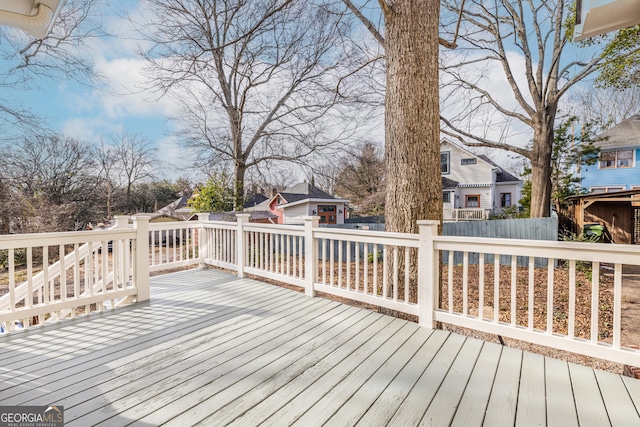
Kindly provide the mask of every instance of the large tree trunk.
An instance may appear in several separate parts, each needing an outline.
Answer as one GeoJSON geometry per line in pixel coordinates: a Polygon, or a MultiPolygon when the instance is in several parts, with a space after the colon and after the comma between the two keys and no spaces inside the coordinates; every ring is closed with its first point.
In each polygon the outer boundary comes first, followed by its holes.
{"type": "Polygon", "coordinates": [[[553,145],[554,131],[553,123],[555,115],[548,115],[540,125],[534,127],[534,134],[533,147],[531,161],[532,172],[531,177],[532,181],[530,215],[531,218],[550,217],[552,187],[551,176],[552,172],[551,161],[553,145]]]}
{"type": "Polygon", "coordinates": [[[236,162],[235,167],[234,192],[234,211],[239,212],[244,211],[244,183],[247,166],[244,163],[236,162]]]}
{"type": "Polygon", "coordinates": [[[385,10],[385,49],[387,66],[386,73],[387,79],[385,109],[385,145],[387,180],[385,215],[387,231],[417,233],[416,221],[422,219],[442,220],[442,193],[440,168],[438,66],[438,42],[439,2],[434,0],[397,0],[389,2],[391,10],[385,10]]]}

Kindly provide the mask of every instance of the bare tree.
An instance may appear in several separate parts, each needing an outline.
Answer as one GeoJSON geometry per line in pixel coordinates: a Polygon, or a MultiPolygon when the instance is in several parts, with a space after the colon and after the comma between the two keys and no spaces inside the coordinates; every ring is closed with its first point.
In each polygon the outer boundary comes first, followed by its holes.
{"type": "Polygon", "coordinates": [[[448,44],[438,37],[439,14],[439,2],[426,0],[380,0],[376,3],[368,1],[356,3],[350,0],[342,0],[371,33],[384,49],[386,64],[385,122],[386,208],[385,217],[387,231],[417,233],[417,219],[442,220],[442,197],[439,158],[438,44],[448,44]],[[368,17],[377,15],[371,12],[371,7],[377,7],[384,22],[380,25],[368,17]]]}
{"type": "Polygon", "coordinates": [[[41,39],[35,39],[20,30],[4,27],[0,33],[0,56],[3,60],[4,67],[0,71],[0,87],[5,94],[0,99],[0,130],[12,130],[17,128],[35,134],[40,133],[42,126],[38,117],[30,111],[19,105],[18,98],[6,94],[16,90],[24,90],[36,88],[44,78],[66,79],[71,78],[83,83],[91,84],[100,77],[93,68],[92,58],[88,47],[93,39],[102,35],[101,24],[96,13],[97,0],[68,0],[61,10],[52,28],[51,32],[41,39]]]}
{"type": "MultiPolygon", "coordinates": [[[[551,191],[551,160],[556,116],[561,100],[574,85],[596,72],[602,61],[602,49],[577,49],[569,51],[573,21],[571,9],[573,2],[561,0],[499,0],[489,3],[476,0],[469,0],[464,5],[459,48],[442,56],[443,107],[442,132],[470,146],[482,146],[512,151],[530,160],[532,171],[532,190],[531,217],[541,217],[550,215],[551,191]],[[529,149],[524,146],[531,138],[533,146],[529,149]]],[[[445,0],[442,6],[452,13],[460,8],[459,0],[445,0]]],[[[444,27],[453,31],[454,25],[444,27]]]]}
{"type": "Polygon", "coordinates": [[[622,90],[611,88],[597,88],[590,86],[573,92],[570,96],[571,107],[574,111],[571,113],[579,117],[583,123],[592,123],[594,132],[599,133],[606,130],[612,126],[621,122],[640,112],[640,87],[632,87],[622,90]]]}
{"type": "Polygon", "coordinates": [[[146,181],[152,179],[155,173],[154,167],[156,163],[155,148],[150,141],[139,135],[133,135],[123,132],[122,134],[111,137],[112,144],[108,147],[102,149],[103,153],[102,157],[107,161],[115,161],[108,170],[103,167],[103,176],[108,172],[113,176],[117,176],[118,185],[124,189],[125,196],[124,207],[129,212],[133,212],[132,195],[132,189],[134,184],[146,181]]]}
{"type": "Polygon", "coordinates": [[[353,150],[343,162],[336,177],[336,191],[342,197],[348,198],[353,206],[355,215],[379,215],[384,213],[385,187],[385,170],[383,157],[372,143],[365,143],[356,150],[353,150]]]}
{"type": "Polygon", "coordinates": [[[91,146],[79,140],[54,136],[39,136],[25,138],[18,141],[4,152],[4,172],[11,188],[18,196],[12,199],[20,202],[20,208],[14,211],[16,223],[21,224],[21,231],[26,232],[75,230],[82,227],[95,217],[95,197],[94,154],[91,146]]]}
{"type": "Polygon", "coordinates": [[[186,146],[197,150],[202,161],[212,163],[232,163],[234,172],[234,208],[242,209],[245,177],[248,169],[275,162],[302,162],[310,156],[330,149],[344,134],[347,125],[342,120],[346,112],[334,110],[338,98],[335,92],[341,63],[344,58],[339,48],[349,28],[340,15],[327,8],[314,7],[314,2],[275,0],[238,1],[233,0],[148,0],[145,2],[158,14],[141,25],[140,29],[154,45],[143,53],[148,62],[146,71],[151,87],[160,94],[173,96],[181,106],[180,133],[186,146]]]}

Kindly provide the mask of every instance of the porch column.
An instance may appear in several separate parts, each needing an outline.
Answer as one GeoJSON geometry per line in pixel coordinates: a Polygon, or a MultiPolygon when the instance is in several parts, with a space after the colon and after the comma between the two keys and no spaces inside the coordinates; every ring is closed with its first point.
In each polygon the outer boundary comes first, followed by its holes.
{"type": "Polygon", "coordinates": [[[434,319],[434,312],[438,300],[439,268],[439,252],[434,249],[434,239],[437,235],[440,222],[436,220],[419,220],[417,223],[419,228],[418,269],[418,303],[419,325],[423,327],[433,328],[435,324],[434,319]]]}
{"type": "Polygon", "coordinates": [[[304,216],[304,237],[305,241],[304,248],[305,252],[304,256],[305,268],[305,273],[304,277],[305,285],[305,294],[309,296],[315,296],[314,284],[317,277],[318,254],[317,253],[317,243],[314,238],[313,234],[313,230],[319,226],[319,216],[304,216]]]}
{"type": "Polygon", "coordinates": [[[150,296],[149,261],[149,223],[150,217],[144,216],[138,216],[133,218],[133,226],[136,230],[135,251],[135,266],[133,274],[134,285],[137,289],[137,302],[149,300],[150,296]]]}

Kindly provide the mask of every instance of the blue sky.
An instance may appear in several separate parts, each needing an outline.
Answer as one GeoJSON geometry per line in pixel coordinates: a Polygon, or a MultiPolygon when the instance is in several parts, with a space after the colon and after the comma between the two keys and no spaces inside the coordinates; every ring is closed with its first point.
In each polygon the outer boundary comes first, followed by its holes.
{"type": "MultiPolygon", "coordinates": [[[[174,104],[169,98],[154,99],[148,94],[140,93],[139,86],[143,79],[139,71],[145,62],[136,54],[136,42],[129,23],[120,16],[123,12],[139,13],[136,0],[117,3],[117,13],[105,2],[98,2],[100,9],[96,13],[108,33],[118,36],[97,39],[90,42],[90,56],[97,72],[105,77],[93,88],[68,78],[40,79],[34,83],[38,86],[32,89],[16,91],[7,97],[30,110],[40,118],[51,131],[97,144],[102,137],[105,141],[124,132],[145,137],[158,147],[158,157],[162,164],[161,170],[165,172],[165,177],[171,179],[186,175],[196,178],[196,174],[189,168],[186,154],[177,144],[174,136],[170,134],[170,124],[165,117],[175,113],[172,109],[174,104]]],[[[12,64],[1,58],[5,70],[10,68],[12,64]]]]}

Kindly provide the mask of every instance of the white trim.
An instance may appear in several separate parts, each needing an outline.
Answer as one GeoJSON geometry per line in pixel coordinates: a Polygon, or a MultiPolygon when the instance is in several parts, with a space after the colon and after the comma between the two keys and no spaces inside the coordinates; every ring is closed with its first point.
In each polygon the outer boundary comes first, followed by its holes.
{"type": "Polygon", "coordinates": [[[298,201],[279,205],[276,205],[276,208],[281,209],[286,209],[286,208],[302,204],[309,203],[335,204],[341,203],[345,204],[350,202],[346,199],[338,199],[316,198],[307,198],[298,201]]]}

